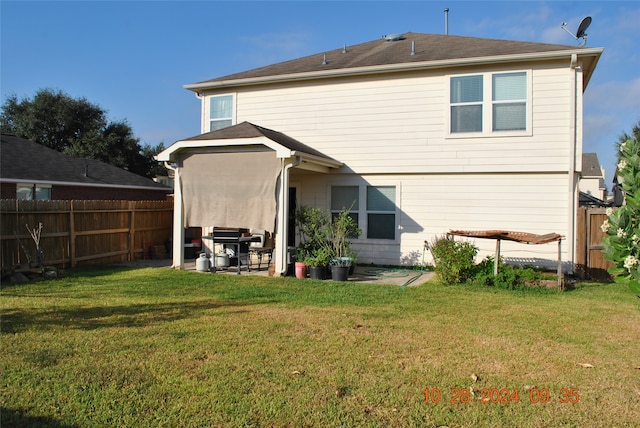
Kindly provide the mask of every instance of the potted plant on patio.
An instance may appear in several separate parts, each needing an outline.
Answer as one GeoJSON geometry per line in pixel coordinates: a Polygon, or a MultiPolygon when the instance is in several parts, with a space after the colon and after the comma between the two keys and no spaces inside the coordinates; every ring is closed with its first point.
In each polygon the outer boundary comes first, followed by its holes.
{"type": "Polygon", "coordinates": [[[331,269],[332,279],[338,281],[344,281],[348,278],[349,272],[353,265],[355,253],[351,248],[351,243],[349,239],[359,236],[362,232],[357,226],[357,224],[349,212],[349,208],[343,208],[343,210],[334,216],[329,228],[329,240],[331,244],[331,269]]]}
{"type": "MultiPolygon", "coordinates": [[[[296,276],[303,277],[302,270],[311,267],[317,268],[323,264],[328,264],[324,260],[330,258],[329,248],[329,244],[327,240],[328,232],[329,218],[325,212],[318,208],[314,208],[302,206],[296,210],[295,219],[296,227],[298,234],[297,259],[296,266],[296,276]]],[[[306,277],[306,271],[303,276],[306,277]]]]}
{"type": "Polygon", "coordinates": [[[325,279],[327,270],[331,257],[328,245],[313,250],[312,252],[305,257],[304,261],[308,267],[309,273],[310,278],[315,279],[325,279]]]}

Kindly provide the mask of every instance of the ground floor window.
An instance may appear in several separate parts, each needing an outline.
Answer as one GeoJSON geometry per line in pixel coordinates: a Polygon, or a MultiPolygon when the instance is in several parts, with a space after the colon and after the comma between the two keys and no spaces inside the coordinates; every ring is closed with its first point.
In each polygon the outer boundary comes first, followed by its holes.
{"type": "Polygon", "coordinates": [[[395,239],[396,223],[396,210],[395,195],[396,191],[395,186],[367,186],[366,192],[367,196],[366,208],[367,210],[367,239],[395,239]]]}
{"type": "Polygon", "coordinates": [[[331,186],[331,209],[332,217],[336,216],[342,209],[348,208],[352,217],[367,239],[378,239],[395,240],[397,227],[396,186],[331,186]]]}
{"type": "Polygon", "coordinates": [[[51,186],[23,183],[17,184],[16,199],[21,200],[51,200],[51,186]]]}

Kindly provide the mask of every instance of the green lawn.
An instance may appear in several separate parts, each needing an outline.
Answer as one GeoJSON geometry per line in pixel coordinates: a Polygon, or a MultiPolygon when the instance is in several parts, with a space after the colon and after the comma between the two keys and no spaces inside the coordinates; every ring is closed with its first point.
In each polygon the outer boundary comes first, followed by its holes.
{"type": "Polygon", "coordinates": [[[283,426],[550,427],[637,427],[640,419],[640,302],[627,288],[614,284],[581,284],[571,292],[513,292],[429,283],[415,287],[209,274],[161,269],[97,267],[70,272],[68,278],[28,285],[4,286],[1,291],[1,386],[2,426],[98,427],[103,426],[134,427],[283,426]],[[426,402],[425,389],[429,389],[430,402],[426,402]]]}

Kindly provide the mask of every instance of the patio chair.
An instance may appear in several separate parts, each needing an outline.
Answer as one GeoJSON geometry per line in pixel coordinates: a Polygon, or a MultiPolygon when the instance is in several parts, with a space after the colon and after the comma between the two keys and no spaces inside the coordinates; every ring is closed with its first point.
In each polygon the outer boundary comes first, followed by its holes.
{"type": "Polygon", "coordinates": [[[250,242],[249,247],[249,252],[251,255],[255,255],[258,261],[258,271],[259,271],[263,260],[263,256],[267,256],[267,269],[270,265],[272,260],[273,244],[268,231],[260,229],[251,229],[250,232],[253,237],[259,237],[259,241],[254,241],[250,242]]]}

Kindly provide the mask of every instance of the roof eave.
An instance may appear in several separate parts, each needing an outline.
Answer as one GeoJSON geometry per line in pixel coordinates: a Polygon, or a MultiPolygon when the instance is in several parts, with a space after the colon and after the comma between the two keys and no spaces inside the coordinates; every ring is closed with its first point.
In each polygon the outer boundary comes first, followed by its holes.
{"type": "Polygon", "coordinates": [[[318,156],[300,151],[292,150],[266,137],[265,136],[248,138],[228,139],[196,140],[182,140],[178,141],[154,157],[157,161],[166,162],[171,162],[176,160],[178,153],[205,148],[230,147],[235,147],[263,145],[275,151],[278,158],[290,158],[298,156],[304,161],[328,168],[338,168],[342,166],[342,163],[329,158],[318,156]]]}
{"type": "Polygon", "coordinates": [[[81,182],[50,180],[46,180],[23,178],[8,178],[4,177],[0,178],[0,182],[5,183],[22,183],[62,186],[87,187],[111,188],[126,189],[145,190],[162,191],[171,190],[171,188],[163,185],[153,186],[131,185],[118,184],[114,183],[81,182]]]}
{"type": "Polygon", "coordinates": [[[576,48],[564,50],[529,53],[465,58],[430,61],[399,63],[360,67],[315,71],[291,74],[272,75],[240,79],[217,80],[184,85],[185,89],[198,93],[208,90],[222,89],[230,87],[239,87],[282,82],[290,82],[317,79],[325,79],[337,77],[345,77],[407,71],[432,69],[514,62],[554,60],[554,59],[569,58],[575,53],[579,57],[595,57],[594,64],[590,68],[591,72],[585,78],[585,87],[598,60],[604,48],[576,48]]]}

